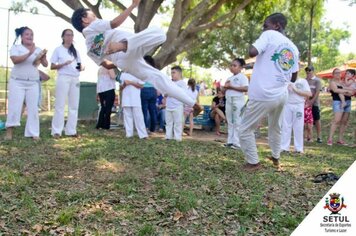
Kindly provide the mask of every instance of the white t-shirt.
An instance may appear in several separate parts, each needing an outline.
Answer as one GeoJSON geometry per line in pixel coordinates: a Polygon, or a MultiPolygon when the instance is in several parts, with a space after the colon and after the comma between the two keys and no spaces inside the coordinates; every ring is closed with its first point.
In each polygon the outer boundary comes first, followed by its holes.
{"type": "Polygon", "coordinates": [[[114,89],[115,89],[115,80],[110,78],[109,70],[103,67],[100,67],[98,71],[97,89],[97,93],[100,93],[114,89]]]}
{"type": "Polygon", "coordinates": [[[259,53],[256,59],[256,62],[254,66],[249,88],[248,95],[250,100],[261,101],[272,101],[284,94],[287,90],[287,86],[291,78],[292,74],[299,70],[298,60],[299,56],[299,52],[294,43],[281,33],[274,30],[268,30],[263,32],[253,45],[259,53]]]}
{"type": "Polygon", "coordinates": [[[62,45],[55,49],[51,57],[50,62],[54,64],[62,64],[70,60],[72,61],[72,63],[64,66],[59,69],[58,70],[58,75],[63,75],[75,77],[79,77],[80,73],[75,67],[77,67],[77,63],[81,63],[81,60],[80,55],[78,50],[76,50],[77,54],[77,58],[73,58],[75,57],[69,53],[68,48],[66,48],[62,45]]]}
{"type": "MultiPolygon", "coordinates": [[[[168,96],[166,100],[166,110],[174,110],[179,107],[183,105],[183,103],[176,99],[168,96]]],[[[187,87],[186,83],[182,80],[177,80],[179,81],[173,81],[176,85],[182,88],[186,91],[187,87]]],[[[187,95],[188,97],[188,94],[187,95]]]]}
{"type": "MultiPolygon", "coordinates": [[[[129,85],[124,88],[122,92],[122,106],[125,107],[141,107],[141,96],[140,98],[141,89],[134,87],[136,86],[129,85]]],[[[125,80],[127,80],[139,83],[143,85],[145,83],[130,74],[126,73],[122,73],[120,77],[120,78],[123,84],[125,80]]]]}
{"type": "MultiPolygon", "coordinates": [[[[304,104],[305,100],[305,97],[299,95],[292,90],[290,89],[288,90],[289,94],[287,103],[294,104],[300,104],[300,103],[304,104]]],[[[294,82],[294,86],[298,89],[302,91],[309,92],[311,92],[309,85],[306,79],[303,79],[299,78],[294,82]]]]}
{"type": "MultiPolygon", "coordinates": [[[[34,60],[41,51],[41,49],[37,47],[36,47],[35,51],[27,58],[22,62],[14,65],[11,71],[11,78],[17,79],[28,80],[39,81],[40,75],[37,67],[33,65],[34,60]]],[[[21,44],[19,45],[13,45],[10,50],[10,57],[13,56],[21,56],[26,54],[30,52],[29,51],[26,47],[21,44]]]]}
{"type": "MultiPolygon", "coordinates": [[[[87,52],[88,56],[98,65],[102,63],[105,58],[114,63],[117,61],[114,58],[116,53],[108,55],[105,55],[105,51],[107,46],[109,42],[118,42],[122,40],[127,39],[128,37],[133,35],[133,33],[128,32],[117,29],[112,29],[110,23],[111,22],[107,20],[97,19],[89,25],[83,29],[83,34],[86,40],[87,52]]],[[[123,53],[122,51],[118,53],[123,53]]]]}
{"type": "MultiPolygon", "coordinates": [[[[249,84],[248,79],[244,74],[240,73],[237,74],[232,76],[227,79],[225,83],[229,81],[230,81],[230,84],[235,87],[241,87],[248,86],[249,84]]],[[[225,93],[226,98],[227,97],[231,97],[235,96],[236,97],[240,97],[244,96],[244,93],[242,92],[231,89],[227,89],[225,93]]]]}
{"type": "Polygon", "coordinates": [[[192,90],[188,85],[187,89],[187,92],[188,96],[194,100],[195,101],[196,101],[198,97],[198,92],[196,88],[193,92],[192,90]]]}

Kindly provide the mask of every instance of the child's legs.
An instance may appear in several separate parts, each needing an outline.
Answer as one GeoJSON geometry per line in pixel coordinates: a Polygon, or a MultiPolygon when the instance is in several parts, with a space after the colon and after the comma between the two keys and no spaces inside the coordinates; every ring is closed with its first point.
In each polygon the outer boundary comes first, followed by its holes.
{"type": "Polygon", "coordinates": [[[40,133],[39,117],[38,108],[39,88],[38,83],[41,83],[38,81],[34,82],[28,82],[30,83],[26,91],[25,97],[26,101],[27,113],[27,118],[25,130],[25,137],[39,137],[40,133]]]}
{"type": "Polygon", "coordinates": [[[302,104],[296,104],[295,107],[295,116],[293,122],[294,143],[294,150],[298,152],[303,152],[304,146],[303,134],[304,128],[304,105],[302,104]]]}
{"type": "Polygon", "coordinates": [[[192,135],[193,130],[194,126],[193,115],[192,111],[189,115],[190,130],[190,135],[192,135]]]}
{"type": "Polygon", "coordinates": [[[174,110],[173,114],[174,118],[174,125],[173,123],[174,129],[173,127],[174,133],[174,139],[180,141],[182,140],[183,122],[183,105],[180,106],[174,110]]]}
{"type": "Polygon", "coordinates": [[[154,48],[162,44],[166,41],[166,36],[165,32],[161,29],[157,27],[150,27],[138,33],[132,35],[131,37],[127,38],[127,49],[126,53],[130,57],[137,57],[137,58],[141,57],[141,58],[154,48]]]}
{"type": "Polygon", "coordinates": [[[147,132],[141,107],[132,107],[133,115],[134,124],[136,128],[138,135],[140,139],[144,138],[148,136],[147,132]]]}
{"type": "Polygon", "coordinates": [[[230,144],[235,144],[236,142],[237,141],[233,138],[235,137],[234,133],[235,127],[234,129],[236,116],[233,111],[234,110],[234,106],[233,101],[234,97],[226,97],[226,107],[225,105],[226,110],[225,111],[228,128],[228,132],[227,143],[230,144]]]}
{"type": "Polygon", "coordinates": [[[340,99],[341,103],[340,106],[343,107],[346,105],[345,98],[345,96],[343,94],[339,93],[338,95],[340,99]]]}
{"type": "Polygon", "coordinates": [[[283,111],[284,105],[288,97],[288,95],[286,94],[281,96],[278,100],[271,104],[271,109],[269,113],[268,114],[268,138],[269,138],[268,142],[272,152],[272,156],[277,159],[279,159],[280,155],[281,147],[281,133],[282,117],[281,115],[283,111]]]}
{"type": "Polygon", "coordinates": [[[166,139],[172,139],[173,137],[173,130],[174,114],[174,110],[166,110],[166,139]]]}
{"type": "Polygon", "coordinates": [[[124,121],[124,125],[126,133],[126,137],[132,137],[133,135],[133,114],[132,107],[123,107],[124,121]]]}
{"type": "Polygon", "coordinates": [[[9,87],[8,110],[7,118],[5,127],[9,127],[20,126],[21,114],[25,96],[25,87],[23,86],[23,82],[18,81],[20,80],[10,79],[9,87]]]}
{"type": "Polygon", "coordinates": [[[289,151],[290,150],[290,146],[292,129],[293,116],[294,114],[291,106],[293,106],[290,104],[286,104],[284,108],[283,115],[282,129],[281,146],[281,150],[289,151]]]}
{"type": "Polygon", "coordinates": [[[243,115],[239,132],[239,139],[241,144],[241,148],[244,153],[246,162],[250,164],[255,164],[259,163],[255,138],[254,131],[257,127],[261,119],[261,118],[265,116],[269,108],[269,103],[265,102],[253,101],[250,100],[247,104],[247,106],[243,115]]]}

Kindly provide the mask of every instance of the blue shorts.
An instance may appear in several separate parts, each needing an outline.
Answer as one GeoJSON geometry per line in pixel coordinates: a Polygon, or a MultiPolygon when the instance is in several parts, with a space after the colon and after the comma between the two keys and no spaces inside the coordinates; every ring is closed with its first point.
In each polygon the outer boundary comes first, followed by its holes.
{"type": "Polygon", "coordinates": [[[333,104],[333,111],[334,113],[341,112],[345,112],[350,113],[351,111],[351,100],[346,100],[345,103],[346,101],[346,106],[343,108],[341,108],[341,101],[335,101],[334,99],[333,104]]]}

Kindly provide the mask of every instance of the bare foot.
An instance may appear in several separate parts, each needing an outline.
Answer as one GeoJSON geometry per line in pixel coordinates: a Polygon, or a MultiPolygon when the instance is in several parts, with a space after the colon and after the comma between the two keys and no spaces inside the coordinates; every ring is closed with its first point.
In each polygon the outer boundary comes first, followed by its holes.
{"type": "Polygon", "coordinates": [[[124,42],[112,42],[108,44],[105,54],[110,54],[122,51],[126,52],[127,48],[127,41],[122,41],[124,42]]]}
{"type": "Polygon", "coordinates": [[[37,136],[33,136],[32,139],[35,141],[39,141],[40,139],[41,138],[37,136]]]}

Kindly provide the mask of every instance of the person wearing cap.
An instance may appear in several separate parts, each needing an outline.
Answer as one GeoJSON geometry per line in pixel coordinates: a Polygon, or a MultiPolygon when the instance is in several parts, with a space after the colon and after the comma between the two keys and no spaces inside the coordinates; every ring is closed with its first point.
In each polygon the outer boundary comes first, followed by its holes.
{"type": "MultiPolygon", "coordinates": [[[[318,143],[322,143],[321,134],[321,130],[320,109],[320,104],[319,95],[322,88],[321,84],[321,80],[317,77],[315,76],[314,72],[314,68],[311,64],[305,68],[306,76],[307,80],[312,93],[312,95],[307,101],[307,105],[311,106],[312,108],[312,112],[315,128],[316,126],[317,137],[316,142],[318,143]]],[[[311,137],[312,139],[312,134],[311,137]]]]}

